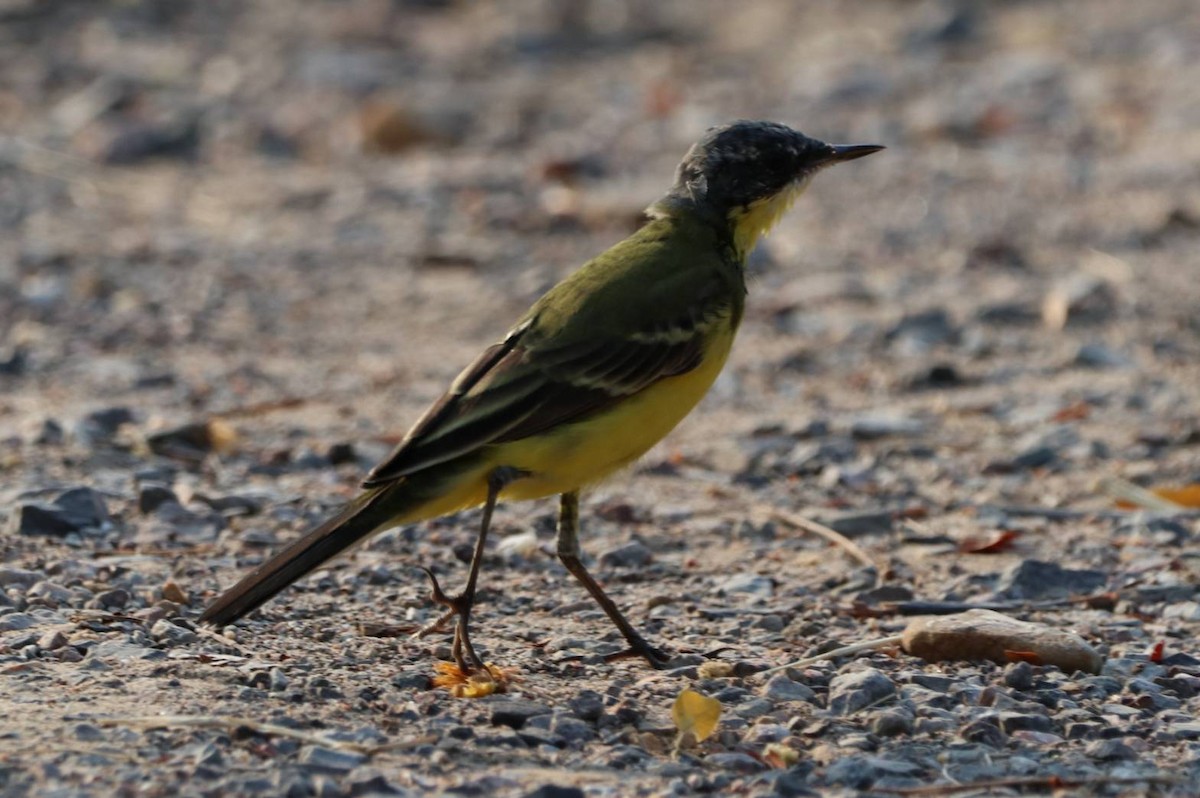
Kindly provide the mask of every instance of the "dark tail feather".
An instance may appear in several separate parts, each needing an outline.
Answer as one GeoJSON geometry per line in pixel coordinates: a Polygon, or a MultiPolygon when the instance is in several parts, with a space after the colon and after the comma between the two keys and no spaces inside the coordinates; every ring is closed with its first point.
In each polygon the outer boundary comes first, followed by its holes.
{"type": "Polygon", "coordinates": [[[232,623],[265,603],[286,587],[377,530],[397,515],[394,500],[389,502],[389,494],[398,486],[389,486],[354,499],[337,514],[274,556],[224,593],[206,609],[200,618],[200,622],[220,626],[232,623]]]}

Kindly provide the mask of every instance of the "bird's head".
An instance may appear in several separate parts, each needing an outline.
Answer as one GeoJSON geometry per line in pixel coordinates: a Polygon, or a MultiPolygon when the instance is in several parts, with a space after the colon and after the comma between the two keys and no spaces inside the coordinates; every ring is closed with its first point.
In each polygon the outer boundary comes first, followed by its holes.
{"type": "Polygon", "coordinates": [[[670,212],[673,207],[690,206],[727,223],[740,256],[747,254],[761,236],[771,228],[804,190],[813,176],[825,167],[865,156],[883,149],[880,145],[832,145],[806,136],[782,124],[762,121],[739,121],[713,128],[689,150],[678,168],[675,183],[666,196],[652,207],[652,212],[670,212]]]}

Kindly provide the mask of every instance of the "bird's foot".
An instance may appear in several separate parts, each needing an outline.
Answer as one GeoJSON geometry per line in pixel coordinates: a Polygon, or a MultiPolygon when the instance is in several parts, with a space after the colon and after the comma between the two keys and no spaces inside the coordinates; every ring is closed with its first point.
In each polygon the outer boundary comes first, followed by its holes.
{"type": "Polygon", "coordinates": [[[627,648],[604,657],[606,662],[612,662],[637,657],[643,657],[651,667],[657,670],[665,669],[672,658],[664,652],[641,639],[631,642],[627,648]]]}
{"type": "Polygon", "coordinates": [[[432,570],[421,567],[429,579],[431,586],[430,600],[447,608],[447,612],[415,633],[414,637],[422,637],[441,628],[443,624],[456,616],[458,618],[452,646],[452,655],[456,664],[464,674],[487,670],[482,660],[475,651],[469,638],[468,625],[470,613],[473,605],[473,597],[462,594],[452,597],[445,594],[432,570]]]}

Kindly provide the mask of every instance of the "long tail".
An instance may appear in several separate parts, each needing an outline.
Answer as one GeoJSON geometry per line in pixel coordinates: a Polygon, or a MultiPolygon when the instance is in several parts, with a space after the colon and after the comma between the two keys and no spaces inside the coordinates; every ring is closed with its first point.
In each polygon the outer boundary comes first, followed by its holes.
{"type": "Polygon", "coordinates": [[[286,587],[393,520],[397,516],[394,498],[388,495],[398,487],[393,485],[365,493],[353,500],[335,515],[278,553],[225,592],[205,610],[199,621],[223,627],[241,618],[269,600],[286,587]]]}

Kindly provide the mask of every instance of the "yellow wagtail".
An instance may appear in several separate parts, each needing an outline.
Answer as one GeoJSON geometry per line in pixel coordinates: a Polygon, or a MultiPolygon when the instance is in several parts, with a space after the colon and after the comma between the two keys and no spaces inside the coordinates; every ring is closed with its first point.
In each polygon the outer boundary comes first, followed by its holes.
{"type": "Polygon", "coordinates": [[[640,457],[679,423],[703,397],[723,367],[743,313],[746,288],[744,269],[749,253],[822,168],[880,151],[877,145],[836,146],[817,141],[778,123],[740,121],[711,130],[688,151],[667,194],[648,208],[649,220],[634,234],[583,266],[541,297],[501,341],[487,348],[422,416],[390,456],[367,475],[361,493],[334,516],[258,567],[208,607],[200,621],[225,626],[252,611],[290,584],[373,532],[483,504],[482,521],[464,590],[457,597],[446,596],[429,570],[434,600],[448,608],[438,624],[457,616],[452,656],[464,672],[484,668],[469,639],[468,625],[490,521],[497,500],[561,496],[557,546],[559,559],[599,603],[629,644],[618,656],[641,656],[657,668],[668,660],[634,629],[583,566],[578,540],[578,492],[640,457]]]}

